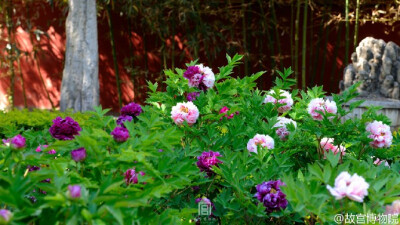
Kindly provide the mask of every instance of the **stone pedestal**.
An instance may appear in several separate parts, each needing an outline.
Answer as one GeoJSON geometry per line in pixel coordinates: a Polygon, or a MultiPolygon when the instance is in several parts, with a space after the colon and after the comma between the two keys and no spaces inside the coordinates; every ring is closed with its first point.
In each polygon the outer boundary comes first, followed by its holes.
{"type": "Polygon", "coordinates": [[[361,100],[365,100],[365,102],[358,107],[354,109],[351,113],[347,115],[344,119],[359,118],[361,118],[362,114],[367,111],[367,107],[372,106],[378,106],[383,108],[376,113],[381,114],[388,116],[387,117],[392,121],[391,128],[392,131],[397,130],[400,128],[400,100],[395,99],[383,98],[366,98],[358,97],[345,104],[344,107],[349,106],[349,104],[355,101],[361,100]]]}

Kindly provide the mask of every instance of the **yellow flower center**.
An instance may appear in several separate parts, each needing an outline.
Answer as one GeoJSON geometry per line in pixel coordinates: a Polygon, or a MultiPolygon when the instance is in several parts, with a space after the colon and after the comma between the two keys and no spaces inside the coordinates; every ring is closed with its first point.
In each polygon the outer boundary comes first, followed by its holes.
{"type": "Polygon", "coordinates": [[[181,109],[182,112],[188,113],[188,108],[184,106],[182,106],[181,109]]]}

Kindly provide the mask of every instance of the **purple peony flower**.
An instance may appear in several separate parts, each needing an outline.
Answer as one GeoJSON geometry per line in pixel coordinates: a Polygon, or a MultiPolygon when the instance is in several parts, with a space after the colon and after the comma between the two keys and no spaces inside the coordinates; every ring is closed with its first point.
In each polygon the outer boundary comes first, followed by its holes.
{"type": "Polygon", "coordinates": [[[77,185],[69,185],[68,188],[70,197],[73,198],[80,198],[81,196],[81,186],[77,185]]]}
{"type": "Polygon", "coordinates": [[[12,215],[12,214],[9,210],[5,209],[0,209],[0,224],[8,224],[10,222],[12,215]]]}
{"type": "Polygon", "coordinates": [[[287,207],[288,203],[286,199],[286,195],[281,191],[280,186],[286,185],[284,183],[279,180],[275,181],[271,181],[261,183],[256,186],[257,192],[254,196],[255,197],[265,206],[268,213],[282,209],[284,209],[287,207]]]}
{"type": "Polygon", "coordinates": [[[214,173],[212,170],[212,166],[217,166],[218,163],[222,163],[223,162],[216,158],[223,155],[218,152],[208,151],[210,152],[204,152],[201,154],[202,155],[197,157],[198,159],[197,165],[201,172],[206,172],[209,177],[213,175],[214,173]]]}
{"type": "Polygon", "coordinates": [[[116,127],[111,133],[111,134],[113,137],[115,141],[120,142],[124,142],[130,137],[129,132],[126,128],[122,127],[116,127]]]}
{"type": "Polygon", "coordinates": [[[87,155],[86,153],[86,149],[84,148],[81,148],[71,151],[71,156],[72,158],[75,162],[79,162],[84,161],[87,155]]]}
{"type": "Polygon", "coordinates": [[[189,66],[185,72],[184,72],[183,76],[188,79],[192,79],[193,76],[197,74],[200,74],[201,72],[199,67],[195,66],[189,66]]]}
{"type": "Polygon", "coordinates": [[[123,106],[121,110],[121,115],[126,116],[130,116],[134,118],[138,116],[143,112],[142,108],[139,104],[132,102],[127,105],[123,106]]]}
{"type": "Polygon", "coordinates": [[[24,148],[26,143],[26,139],[21,135],[19,134],[9,139],[4,139],[2,140],[4,144],[4,145],[14,147],[12,148],[19,149],[24,148]]]}
{"type": "Polygon", "coordinates": [[[124,124],[124,122],[128,121],[132,121],[133,119],[133,117],[128,115],[123,115],[119,116],[116,122],[118,126],[125,127],[124,124]]]}
{"type": "Polygon", "coordinates": [[[192,101],[196,100],[196,99],[200,94],[200,92],[190,92],[192,93],[187,93],[187,96],[186,97],[187,101],[192,101]]]}
{"type": "Polygon", "coordinates": [[[124,178],[127,185],[133,184],[137,184],[138,182],[138,172],[137,174],[134,167],[133,169],[129,169],[125,172],[124,176],[126,177],[124,178]]]}
{"type": "Polygon", "coordinates": [[[67,117],[64,119],[60,118],[62,117],[57,117],[57,118],[53,120],[53,125],[50,127],[49,131],[51,135],[55,138],[59,140],[70,140],[74,139],[74,136],[79,134],[79,131],[81,131],[81,128],[78,123],[71,118],[72,117],[67,117]]]}
{"type": "Polygon", "coordinates": [[[56,151],[53,149],[52,149],[46,153],[50,154],[56,154],[56,151]]]}
{"type": "Polygon", "coordinates": [[[32,166],[30,165],[26,168],[28,168],[29,172],[36,171],[40,170],[40,167],[36,166],[32,166]]]}

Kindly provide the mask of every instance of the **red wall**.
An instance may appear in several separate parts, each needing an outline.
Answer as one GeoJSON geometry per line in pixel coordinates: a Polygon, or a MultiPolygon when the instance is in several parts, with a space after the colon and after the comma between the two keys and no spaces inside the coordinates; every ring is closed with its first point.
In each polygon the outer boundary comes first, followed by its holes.
{"type": "MultiPolygon", "coordinates": [[[[27,6],[20,2],[20,15],[15,15],[15,19],[23,16],[30,17],[34,26],[31,31],[37,28],[47,32],[49,36],[48,38],[42,35],[40,41],[34,40],[34,45],[40,48],[37,54],[38,60],[33,60],[33,46],[30,40],[29,30],[23,20],[20,26],[14,29],[17,47],[28,54],[20,58],[22,74],[18,72],[18,63],[13,63],[16,68],[15,93],[15,105],[23,107],[24,103],[21,82],[21,75],[24,80],[28,107],[45,108],[51,108],[45,89],[49,92],[50,97],[56,107],[58,107],[65,49],[65,29],[64,25],[65,15],[60,10],[38,1],[27,6]],[[40,62],[39,68],[43,77],[44,85],[41,81],[35,62],[40,62]],[[33,7],[36,16],[32,16],[26,11],[33,7]]],[[[145,79],[133,78],[125,67],[128,63],[124,60],[134,55],[134,64],[143,72],[146,68],[151,75],[149,79],[156,79],[162,70],[162,57],[154,37],[146,35],[146,42],[147,56],[144,49],[141,31],[132,32],[130,36],[126,30],[127,20],[115,14],[112,18],[114,25],[114,34],[116,43],[117,55],[124,104],[133,101],[144,102],[146,83],[145,79]],[[147,57],[147,67],[145,64],[147,57]]],[[[319,85],[323,84],[326,91],[331,92],[338,92],[338,83],[342,76],[344,56],[344,43],[345,31],[344,22],[339,25],[331,25],[329,29],[327,49],[325,56],[323,44],[319,49],[319,58],[316,64],[317,70],[315,82],[319,85]],[[326,67],[322,68],[322,58],[326,57],[326,67]],[[323,68],[325,76],[321,80],[320,75],[323,68]],[[338,47],[337,56],[334,58],[336,45],[338,47]],[[340,25],[341,29],[340,34],[338,30],[340,25]]],[[[111,108],[115,111],[119,111],[115,75],[110,43],[108,22],[102,16],[98,22],[100,95],[102,108],[111,108]]],[[[359,41],[368,36],[382,39],[386,41],[393,41],[399,44],[400,30],[377,23],[373,24],[368,23],[360,26],[359,31],[359,41]]],[[[272,83],[270,72],[269,61],[257,64],[257,58],[250,58],[250,72],[256,72],[262,70],[267,70],[268,75],[260,79],[259,87],[265,89],[269,88],[272,83]]],[[[313,66],[312,60],[316,50],[315,40],[317,39],[319,28],[318,23],[309,30],[307,44],[314,47],[313,54],[307,55],[307,84],[310,84],[313,66]]],[[[182,33],[178,33],[174,38],[177,45],[176,50],[178,54],[182,53],[184,57],[177,56],[175,66],[184,68],[184,63],[192,59],[190,51],[186,48],[182,33]]],[[[7,105],[7,92],[10,84],[9,69],[3,66],[0,70],[0,109],[7,105]]],[[[277,7],[278,21],[288,25],[289,11],[287,7],[277,7]]],[[[282,52],[291,54],[290,35],[285,33],[280,40],[282,52]]],[[[225,54],[223,51],[213,65],[213,71],[216,72],[218,68],[226,63],[225,54]]],[[[5,49],[7,30],[3,30],[0,40],[0,49],[5,49]]],[[[282,61],[285,67],[291,66],[291,58],[287,57],[282,61]]],[[[200,62],[208,63],[203,52],[200,56],[200,62]]],[[[235,70],[236,74],[243,74],[243,66],[235,70]]],[[[249,38],[249,45],[250,51],[253,42],[249,38]]],[[[262,50],[265,54],[269,54],[269,50],[262,50]]],[[[354,46],[350,45],[350,55],[354,46]]],[[[171,45],[170,38],[166,43],[171,45]]],[[[399,23],[393,24],[396,28],[399,23]]],[[[6,55],[2,50],[0,54],[6,55]]],[[[301,65],[301,57],[298,64],[301,65]]]]}

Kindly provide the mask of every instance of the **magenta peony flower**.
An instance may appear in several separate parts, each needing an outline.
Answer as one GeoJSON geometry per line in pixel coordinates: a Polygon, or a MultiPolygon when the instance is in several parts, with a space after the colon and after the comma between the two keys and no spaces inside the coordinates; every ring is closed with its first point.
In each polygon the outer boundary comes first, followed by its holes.
{"type": "Polygon", "coordinates": [[[199,111],[197,107],[191,102],[184,102],[182,103],[178,103],[176,106],[172,107],[171,116],[171,117],[177,125],[182,125],[185,120],[189,125],[195,124],[199,116],[199,111]]]}
{"type": "Polygon", "coordinates": [[[80,198],[81,196],[81,186],[77,185],[69,185],[68,188],[70,197],[73,198],[80,198]]]}
{"type": "Polygon", "coordinates": [[[344,171],[345,172],[341,172],[335,180],[335,187],[330,187],[332,186],[327,185],[327,188],[334,197],[338,200],[343,198],[347,196],[350,199],[359,202],[363,202],[364,197],[368,195],[368,193],[367,189],[369,188],[369,184],[364,180],[364,178],[355,174],[352,177],[348,172],[344,171]]]}
{"type": "Polygon", "coordinates": [[[39,145],[36,149],[35,151],[38,152],[40,152],[49,146],[47,145],[39,145]]]}
{"type": "Polygon", "coordinates": [[[211,177],[214,173],[212,170],[212,166],[218,166],[219,163],[223,163],[217,157],[223,156],[218,152],[208,151],[210,152],[204,152],[199,156],[197,157],[198,159],[197,163],[196,163],[201,172],[206,172],[207,174],[207,176],[211,177]]]}
{"type": "Polygon", "coordinates": [[[11,148],[19,149],[24,148],[26,144],[26,139],[21,135],[19,134],[10,139],[4,139],[2,140],[4,144],[4,145],[9,146],[13,147],[11,148]]]}
{"type": "Polygon", "coordinates": [[[226,114],[230,109],[228,107],[224,106],[219,112],[219,114],[225,114],[224,116],[219,119],[222,120],[223,118],[224,117],[228,119],[232,119],[233,118],[235,114],[239,114],[239,112],[231,113],[230,115],[226,114]]]}
{"type": "MultiPolygon", "coordinates": [[[[340,152],[342,156],[345,155],[346,148],[345,147],[340,145],[340,146],[333,145],[334,139],[332,138],[324,138],[320,141],[320,145],[323,150],[327,153],[330,151],[332,151],[334,154],[335,155],[339,153],[340,152]]],[[[326,156],[325,157],[326,159],[326,156]]]]}
{"type": "Polygon", "coordinates": [[[284,209],[287,207],[288,203],[287,198],[286,200],[286,195],[281,191],[280,186],[284,186],[285,184],[279,180],[275,181],[271,181],[261,183],[263,184],[258,184],[256,187],[257,193],[253,196],[256,197],[265,206],[268,213],[282,209],[284,209]]]}
{"type": "MultiPolygon", "coordinates": [[[[325,100],[321,98],[316,98],[312,100],[311,101],[308,106],[308,112],[312,117],[315,120],[323,120],[323,116],[319,113],[316,111],[320,111],[324,114],[327,113],[336,114],[337,112],[337,107],[335,101],[325,100]]],[[[333,117],[328,117],[331,118],[333,117]]]]}
{"type": "Polygon", "coordinates": [[[12,213],[9,210],[5,209],[0,209],[0,224],[8,224],[10,221],[12,217],[12,213]]]}
{"type": "Polygon", "coordinates": [[[64,119],[60,118],[62,117],[58,117],[54,120],[53,121],[53,125],[50,127],[49,131],[51,135],[55,138],[59,140],[73,140],[75,135],[79,135],[79,131],[81,131],[81,128],[78,123],[71,118],[72,117],[67,117],[64,119]]]}
{"type": "Polygon", "coordinates": [[[71,155],[72,159],[76,162],[79,162],[84,161],[87,156],[86,151],[86,149],[84,148],[81,148],[71,151],[71,155]]]}
{"type": "Polygon", "coordinates": [[[386,209],[385,214],[387,215],[391,214],[389,215],[395,215],[400,214],[400,200],[397,200],[393,201],[391,205],[386,206],[386,209]]]}
{"type": "Polygon", "coordinates": [[[264,100],[263,103],[271,103],[276,104],[278,103],[283,105],[278,108],[278,112],[283,113],[290,110],[294,103],[294,102],[291,95],[288,91],[282,90],[280,90],[280,97],[284,97],[283,98],[278,100],[271,96],[273,93],[274,95],[274,90],[272,90],[267,93],[269,93],[264,100]]]}
{"type": "Polygon", "coordinates": [[[196,99],[200,94],[200,92],[190,92],[192,93],[187,93],[186,99],[188,100],[186,101],[195,101],[196,99]]]}
{"type": "Polygon", "coordinates": [[[116,127],[111,133],[111,134],[113,137],[115,141],[120,142],[124,142],[130,137],[129,132],[126,128],[122,127],[116,127]]]}
{"type": "Polygon", "coordinates": [[[293,127],[297,127],[297,123],[293,120],[288,118],[282,117],[278,117],[278,122],[272,127],[277,128],[276,133],[280,138],[282,140],[286,140],[287,138],[287,137],[290,133],[287,128],[286,125],[291,123],[295,126],[293,127]]]}
{"type": "Polygon", "coordinates": [[[366,130],[370,132],[370,134],[371,135],[367,136],[373,140],[369,143],[372,147],[377,148],[390,147],[392,143],[393,137],[389,126],[385,124],[384,124],[380,121],[375,121],[373,122],[368,124],[366,128],[366,130]]]}
{"type": "Polygon", "coordinates": [[[264,135],[256,134],[253,138],[249,140],[247,144],[247,148],[249,152],[253,152],[258,153],[257,150],[257,146],[259,145],[264,148],[271,149],[275,148],[274,147],[274,141],[270,136],[266,135],[264,135]]]}
{"type": "Polygon", "coordinates": [[[184,72],[183,76],[187,79],[188,79],[188,83],[189,87],[196,87],[200,89],[201,90],[205,91],[210,88],[214,87],[215,78],[214,74],[211,69],[200,64],[201,65],[189,66],[188,69],[184,72]]]}
{"type": "Polygon", "coordinates": [[[126,121],[132,121],[133,119],[133,117],[128,115],[122,115],[120,116],[119,116],[116,122],[117,124],[118,125],[122,127],[125,127],[124,124],[126,121]]]}
{"type": "Polygon", "coordinates": [[[132,102],[122,107],[121,111],[121,115],[126,116],[132,116],[130,117],[134,118],[138,116],[143,112],[142,108],[139,104],[132,102]]]}
{"type": "MultiPolygon", "coordinates": [[[[47,148],[49,146],[47,145],[39,145],[36,149],[35,151],[37,152],[41,152],[47,148]]],[[[50,154],[56,154],[56,151],[53,149],[52,149],[46,153],[50,154]]]]}
{"type": "MultiPolygon", "coordinates": [[[[134,167],[133,169],[129,169],[125,172],[124,177],[127,186],[128,185],[133,184],[137,184],[138,182],[138,172],[137,174],[134,167]]],[[[141,175],[144,176],[144,175],[145,174],[141,175]]]]}

